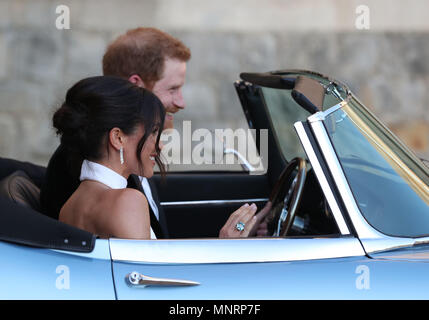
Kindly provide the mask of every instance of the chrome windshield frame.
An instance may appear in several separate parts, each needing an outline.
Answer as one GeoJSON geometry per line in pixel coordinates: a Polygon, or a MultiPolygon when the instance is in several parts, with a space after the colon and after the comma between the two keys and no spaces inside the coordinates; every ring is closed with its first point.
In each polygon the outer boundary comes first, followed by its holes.
{"type": "Polygon", "coordinates": [[[323,121],[325,120],[328,115],[338,110],[347,105],[347,101],[343,101],[325,111],[318,112],[312,115],[307,119],[316,140],[319,146],[327,166],[332,176],[344,205],[347,212],[343,212],[349,217],[357,236],[363,245],[366,252],[371,253],[415,245],[426,241],[428,239],[399,237],[394,237],[383,234],[371,226],[367,221],[360,210],[351,189],[335,150],[329,137],[323,121]]]}
{"type": "Polygon", "coordinates": [[[340,232],[343,235],[348,235],[351,233],[345,221],[344,217],[338,204],[334,196],[333,190],[330,187],[327,178],[324,173],[319,160],[316,154],[306,133],[302,122],[296,122],[294,126],[303,146],[305,152],[311,164],[315,174],[319,182],[323,192],[329,205],[340,232]]]}

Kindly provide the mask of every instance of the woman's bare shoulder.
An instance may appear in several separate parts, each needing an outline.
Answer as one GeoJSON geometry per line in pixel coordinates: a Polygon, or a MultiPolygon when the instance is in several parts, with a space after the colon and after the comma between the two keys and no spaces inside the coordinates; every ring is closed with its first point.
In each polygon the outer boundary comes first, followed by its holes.
{"type": "Polygon", "coordinates": [[[112,202],[115,208],[132,210],[136,209],[138,210],[142,208],[144,209],[148,208],[148,203],[146,198],[144,194],[136,189],[128,188],[117,190],[113,191],[117,191],[112,202]]]}
{"type": "Polygon", "coordinates": [[[129,188],[118,190],[111,190],[116,191],[105,195],[109,199],[108,201],[110,208],[108,217],[106,222],[111,234],[115,237],[122,238],[132,238],[141,239],[150,238],[150,230],[149,209],[147,200],[144,194],[137,190],[129,188]]]}

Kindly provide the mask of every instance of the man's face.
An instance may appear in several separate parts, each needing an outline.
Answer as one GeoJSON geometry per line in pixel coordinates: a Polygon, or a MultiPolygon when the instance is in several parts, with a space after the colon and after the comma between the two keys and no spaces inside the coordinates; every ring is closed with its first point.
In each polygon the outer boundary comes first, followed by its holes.
{"type": "Polygon", "coordinates": [[[155,83],[152,89],[152,91],[162,102],[166,110],[166,115],[164,125],[164,129],[170,129],[174,127],[173,120],[174,122],[174,114],[180,110],[185,108],[185,102],[182,93],[182,88],[185,82],[186,72],[186,62],[175,59],[167,58],[165,61],[164,72],[160,80],[155,83]]]}

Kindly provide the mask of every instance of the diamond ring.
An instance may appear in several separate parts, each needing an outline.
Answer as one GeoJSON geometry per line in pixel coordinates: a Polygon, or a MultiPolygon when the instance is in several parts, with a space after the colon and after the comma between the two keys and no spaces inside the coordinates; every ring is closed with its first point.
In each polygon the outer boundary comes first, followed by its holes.
{"type": "Polygon", "coordinates": [[[236,230],[240,231],[240,232],[244,230],[245,225],[246,224],[242,222],[238,222],[235,227],[236,229],[236,230]]]}

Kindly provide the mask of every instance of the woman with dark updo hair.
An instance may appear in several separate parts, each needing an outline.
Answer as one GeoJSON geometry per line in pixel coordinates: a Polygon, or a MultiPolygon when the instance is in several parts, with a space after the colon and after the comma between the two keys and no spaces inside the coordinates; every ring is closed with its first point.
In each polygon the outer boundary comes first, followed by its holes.
{"type": "Polygon", "coordinates": [[[115,77],[101,76],[81,80],[68,90],[65,101],[53,116],[53,124],[61,138],[61,144],[68,149],[70,168],[81,169],[80,176],[81,184],[61,209],[59,220],[96,234],[101,237],[142,238],[146,239],[155,237],[150,227],[148,203],[143,193],[134,189],[126,188],[128,175],[135,174],[144,177],[151,177],[156,162],[163,173],[165,168],[159,158],[160,150],[159,146],[160,134],[165,116],[165,110],[161,102],[154,94],[123,79],[115,77]]]}
{"type": "MultiPolygon", "coordinates": [[[[144,194],[138,190],[127,188],[127,178],[132,174],[148,178],[152,176],[154,167],[157,163],[163,175],[165,171],[160,158],[160,136],[165,117],[165,109],[160,100],[150,91],[136,86],[124,79],[110,76],[99,76],[81,80],[68,90],[65,101],[53,116],[53,124],[61,138],[61,144],[68,156],[68,168],[76,173],[80,172],[80,185],[62,207],[59,216],[59,220],[98,235],[103,238],[113,237],[139,239],[157,239],[150,225],[148,202],[144,194]]],[[[256,206],[246,204],[233,213],[219,233],[220,237],[246,237],[256,224],[256,206]],[[235,226],[246,223],[247,231],[235,226]]]]}

